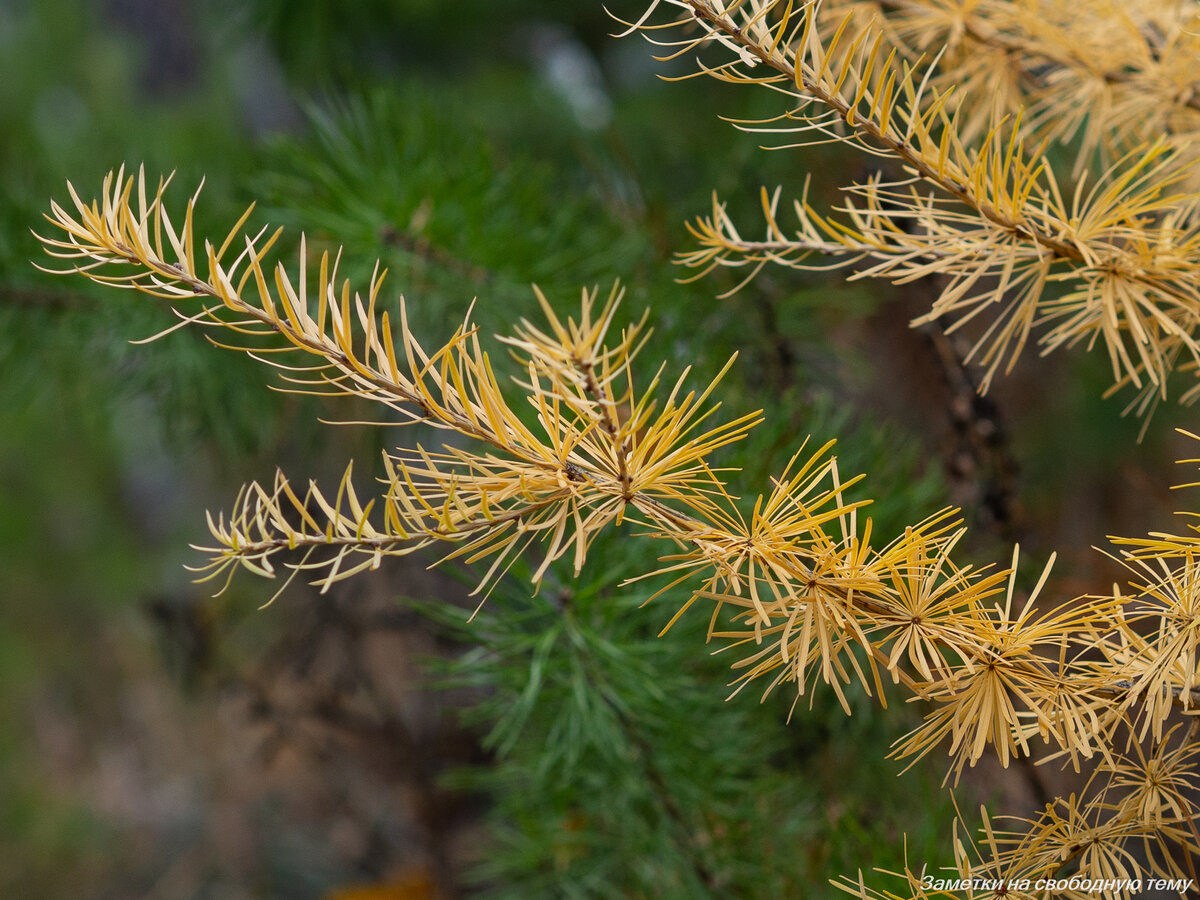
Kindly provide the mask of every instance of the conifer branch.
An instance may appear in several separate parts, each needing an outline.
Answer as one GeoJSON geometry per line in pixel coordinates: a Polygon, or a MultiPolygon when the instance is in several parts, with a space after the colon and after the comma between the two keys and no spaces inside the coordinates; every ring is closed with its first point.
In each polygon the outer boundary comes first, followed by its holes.
{"type": "MultiPolygon", "coordinates": [[[[869,519],[862,530],[847,492],[859,479],[841,480],[828,444],[806,459],[800,451],[746,520],[705,458],[756,424],[758,412],[710,427],[708,399],[724,371],[701,394],[684,394],[682,377],[662,404],[653,397],[662,373],[637,390],[631,362],[644,345],[642,318],[611,347],[605,341],[620,295],[615,291],[597,312],[594,295],[584,291],[580,320],[559,321],[542,297],[548,331],[523,322],[507,342],[527,376],[518,380],[540,428],[532,430],[510,405],[469,320],[437,352],[426,352],[408,329],[402,301],[397,336],[378,303],[383,274],[373,276],[366,302],[336,277],[336,258],[322,254],[315,290],[310,290],[306,244],[301,240],[300,276],[295,280],[277,263],[270,286],[265,258],[280,232],[260,232],[231,263],[223,262],[246,219],[245,215],[217,249],[205,243],[209,277],[196,273],[192,197],[179,230],[162,205],[164,181],[150,199],[144,175],[126,178],[122,170],[106,179],[102,201],[88,206],[73,192],[74,214],[55,204],[51,220],[66,236],[42,240],[84,277],[168,299],[201,301],[200,313],[176,312],[183,321],[224,327],[244,337],[283,337],[286,346],[237,347],[286,372],[283,390],[356,395],[396,410],[402,422],[423,421],[491,445],[487,454],[449,446],[435,453],[422,448],[385,455],[384,492],[368,503],[359,499],[348,468],[331,500],[314,483],[300,496],[280,474],[271,490],[253,483],[242,492],[228,518],[209,519],[215,540],[204,577],[231,576],[238,566],[270,577],[275,554],[300,550],[304,557],[287,568],[316,575],[321,587],[433,543],[454,542],[449,558],[491,562],[477,589],[484,592],[535,539],[545,548],[532,580],[538,583],[553,561],[569,553],[578,572],[596,535],[634,510],[649,533],[683,547],[656,574],[671,577],[659,595],[698,578],[679,614],[700,599],[713,604],[711,636],[749,654],[736,663],[740,686],[767,677],[767,692],[788,681],[803,695],[819,678],[850,711],[843,686],[854,680],[883,700],[880,668],[943,710],[897,752],[920,757],[937,744],[952,721],[959,769],[995,741],[1003,757],[1029,747],[1016,705],[964,726],[958,715],[977,676],[1003,666],[1057,684],[1035,652],[1038,639],[1007,648],[1008,612],[998,620],[982,600],[1006,587],[1012,604],[1011,570],[979,573],[952,564],[948,553],[963,533],[949,510],[932,517],[880,550],[871,548],[869,519]],[[279,362],[281,348],[318,357],[306,368],[279,362]],[[903,660],[916,666],[917,678],[900,670],[903,660]]],[[[1106,601],[1089,603],[1046,624],[1040,638],[1051,645],[1106,615],[1106,601]]],[[[1035,730],[1061,743],[1089,742],[1070,704],[1038,717],[1035,730]]]]}
{"type": "MultiPolygon", "coordinates": [[[[1195,29],[1195,8],[1191,2],[1115,3],[1110,0],[1041,0],[1031,5],[1002,0],[970,4],[947,4],[931,0],[880,0],[866,5],[886,15],[888,34],[913,58],[933,47],[947,47],[946,70],[938,78],[939,85],[955,84],[959,103],[989,107],[998,96],[1012,113],[1023,106],[1032,105],[1031,127],[1050,140],[1068,140],[1081,132],[1082,161],[1096,148],[1107,152],[1159,133],[1183,136],[1200,129],[1200,86],[1190,62],[1200,50],[1195,29]],[[1020,92],[995,90],[1011,80],[1022,86],[1020,92]]],[[[857,0],[826,0],[831,9],[863,7],[857,0]]]]}
{"type": "Polygon", "coordinates": [[[1200,313],[1200,230],[1188,214],[1190,195],[1178,187],[1188,173],[1186,161],[1162,142],[1136,145],[1089,188],[1082,183],[1068,200],[1040,151],[1027,152],[1021,119],[993,118],[975,146],[963,129],[963,114],[922,70],[886,48],[879,26],[852,29],[853,11],[828,27],[818,23],[818,2],[656,0],[628,30],[641,30],[672,59],[715,43],[730,57],[716,66],[699,61],[697,71],[725,81],[765,86],[785,96],[793,106],[775,119],[736,124],[755,132],[814,135],[813,141],[845,141],[864,154],[886,156],[901,164],[911,177],[890,184],[878,178],[850,187],[844,222],[824,218],[803,199],[794,208],[801,230],[788,238],[776,219],[777,196],[762,195],[767,228],[766,241],[744,241],[717,202],[712,216],[691,226],[701,249],[681,255],[681,261],[705,272],[717,265],[750,268],[751,276],[769,261],[800,269],[873,262],[855,275],[906,281],[934,272],[947,276],[947,286],[920,323],[948,316],[957,327],[986,311],[997,316],[974,350],[985,367],[984,389],[999,370],[1010,370],[1036,325],[1046,329],[1040,340],[1044,353],[1065,345],[1104,343],[1115,379],[1165,396],[1167,377],[1178,358],[1200,360],[1196,331],[1200,313]],[[685,16],[658,22],[653,13],[666,6],[684,10],[685,16]],[[1064,283],[1067,291],[1052,301],[1043,297],[1048,284],[1064,283]],[[808,256],[833,249],[834,263],[808,263],[808,256]],[[672,40],[658,37],[663,31],[685,34],[672,40]]]}
{"type": "MultiPolygon", "coordinates": [[[[75,210],[52,206],[55,235],[41,238],[49,254],[67,261],[66,272],[166,299],[183,323],[222,328],[238,336],[235,347],[284,372],[284,390],[371,399],[396,413],[399,425],[421,422],[484,444],[483,452],[449,444],[434,452],[418,445],[385,454],[381,491],[364,503],[347,468],[332,498],[313,484],[299,494],[280,473],[270,489],[253,483],[243,490],[228,517],[209,518],[215,543],[203,576],[231,575],[238,567],[272,577],[277,555],[299,551],[302,558],[283,567],[315,576],[321,588],[419,548],[451,542],[450,558],[489,563],[476,590],[485,591],[536,541],[544,548],[531,579],[540,583],[554,561],[569,556],[578,573],[599,533],[626,520],[675,548],[648,577],[664,582],[654,597],[683,593],[676,619],[699,601],[711,606],[709,638],[735,654],[736,691],[758,681],[766,694],[789,682],[799,698],[825,683],[849,714],[851,683],[885,704],[886,676],[930,707],[921,725],[894,745],[893,756],[915,761],[941,746],[949,752],[948,780],[991,752],[1003,763],[1033,754],[1036,739],[1073,763],[1097,758],[1116,779],[1142,777],[1116,750],[1121,729],[1165,752],[1175,710],[1195,711],[1200,579],[1194,536],[1154,536],[1121,556],[1137,577],[1129,593],[1082,597],[1045,611],[1037,603],[1051,568],[1018,600],[1016,551],[1010,567],[974,569],[952,558],[964,532],[952,509],[937,513],[876,549],[871,519],[858,517],[866,502],[848,496],[859,478],[843,479],[829,443],[809,454],[803,445],[767,491],[743,508],[709,460],[714,452],[745,435],[762,417],[756,412],[711,425],[720,405],[710,399],[733,360],[701,391],[685,391],[686,370],[664,398],[657,396],[663,368],[643,388],[632,363],[645,344],[644,317],[609,343],[620,291],[598,307],[596,292],[583,291],[579,317],[562,321],[539,295],[548,327],[522,322],[504,339],[523,372],[514,382],[529,412],[519,416],[468,318],[437,351],[427,352],[409,330],[402,300],[395,324],[380,302],[383,274],[375,271],[365,299],[336,277],[337,257],[322,253],[314,286],[303,238],[298,279],[265,261],[280,231],[241,235],[249,210],[219,246],[195,250],[193,195],[178,229],[163,206],[164,181],[150,197],[144,174],[127,178],[122,170],[106,178],[101,200],[88,205],[70,188],[75,210]],[[289,351],[315,360],[304,367],[285,362],[289,351]]],[[[1086,866],[1115,866],[1132,838],[1192,845],[1172,807],[1174,793],[1150,816],[1141,805],[1067,804],[1028,822],[1021,838],[996,838],[994,871],[1046,871],[1077,855],[1086,866]]]]}

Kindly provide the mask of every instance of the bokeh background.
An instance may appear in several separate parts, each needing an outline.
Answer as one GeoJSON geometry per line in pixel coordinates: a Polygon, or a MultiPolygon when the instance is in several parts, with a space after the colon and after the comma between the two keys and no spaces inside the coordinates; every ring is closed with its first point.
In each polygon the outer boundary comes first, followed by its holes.
{"type": "MultiPolygon", "coordinates": [[[[770,271],[729,299],[736,272],[682,284],[671,254],[689,246],[684,221],[706,210],[716,189],[752,232],[760,185],[798,187],[809,173],[820,197],[868,170],[836,149],[769,153],[719,119],[772,114],[771,99],[706,81],[664,83],[644,41],[623,39],[599,2],[435,0],[0,0],[0,897],[442,899],[461,896],[818,896],[835,874],[903,865],[905,832],[910,863],[949,864],[951,807],[936,758],[902,776],[885,751],[914,713],[861,701],[849,720],[826,695],[790,711],[792,697],[726,699],[727,668],[703,652],[704,620],[655,636],[676,607],[619,584],[654,558],[628,533],[601,545],[582,583],[556,573],[539,598],[514,577],[468,625],[470,574],[413,559],[321,594],[297,584],[261,611],[276,585],[242,576],[220,597],[190,579],[206,511],[227,508],[241,484],[282,467],[295,478],[336,478],[350,456],[364,478],[393,434],[320,420],[368,418],[369,410],[272,393],[269,373],[185,330],[148,345],[129,344],[171,323],[153,301],[38,272],[41,217],[70,181],[87,197],[120,164],[174,176],[179,204],[204,179],[197,232],[217,235],[253,200],[256,218],[347,249],[348,272],[362,276],[382,257],[420,335],[447,334],[470,305],[487,332],[535,312],[531,282],[568,311],[582,286],[626,284],[628,316],[650,307],[656,332],[646,358],[712,375],[734,350],[741,354],[723,395],[730,411],[767,407],[770,421],[728,461],[744,494],[759,492],[808,434],[839,437],[842,472],[863,471],[882,535],[954,502],[972,523],[971,559],[1005,562],[1018,539],[1033,571],[1056,549],[1055,596],[1104,589],[1117,573],[1090,545],[1170,525],[1172,460],[1189,452],[1172,430],[1187,414],[1161,408],[1142,443],[1119,398],[1104,400],[1104,361],[1082,354],[1027,361],[984,400],[973,397],[964,341],[906,327],[932,296],[925,285],[891,288],[770,271]]],[[[1027,806],[1058,789],[1056,772],[980,767],[961,790],[968,800],[1027,806]]],[[[638,2],[609,4],[628,18],[638,2]]]]}

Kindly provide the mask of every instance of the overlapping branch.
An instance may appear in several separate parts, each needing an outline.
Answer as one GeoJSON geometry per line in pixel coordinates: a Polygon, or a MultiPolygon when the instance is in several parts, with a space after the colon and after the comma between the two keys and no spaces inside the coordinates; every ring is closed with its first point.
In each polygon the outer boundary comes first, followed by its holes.
{"type": "Polygon", "coordinates": [[[835,15],[853,10],[860,22],[879,15],[888,39],[910,59],[942,57],[933,84],[942,92],[954,90],[956,106],[963,108],[962,132],[969,141],[985,133],[987,117],[997,108],[1012,114],[1028,108],[1025,126],[1031,134],[1054,141],[1078,140],[1081,166],[1097,151],[1113,160],[1141,142],[1166,134],[1183,153],[1194,153],[1193,138],[1200,125],[1200,93],[1194,63],[1200,49],[1196,7],[1190,0],[1153,0],[1131,4],[1109,0],[1045,0],[964,2],[960,0],[825,0],[827,11],[835,15]]]}
{"type": "Polygon", "coordinates": [[[803,196],[794,206],[797,229],[789,234],[778,219],[779,194],[762,193],[767,233],[760,239],[743,237],[720,204],[690,227],[699,247],[679,257],[702,274],[718,266],[747,269],[751,276],[767,263],[799,268],[858,267],[853,277],[883,277],[899,283],[938,273],[946,284],[920,323],[945,317],[956,328],[980,315],[993,319],[971,354],[985,366],[984,388],[1000,370],[1009,370],[1037,327],[1043,353],[1062,346],[1103,344],[1110,358],[1114,379],[1163,396],[1172,367],[1200,360],[1200,229],[1190,215],[1192,196],[1181,184],[1189,175],[1188,161],[1163,140],[1133,147],[1098,178],[1082,178],[1072,191],[1059,184],[1039,146],[1031,149],[1024,118],[997,111],[976,141],[964,118],[981,107],[954,103],[954,91],[939,87],[932,68],[889,45],[881,24],[860,26],[861,9],[831,20],[819,2],[790,0],[655,0],[637,22],[628,25],[668,51],[662,60],[699,53],[696,71],[729,82],[762,86],[782,95],[788,108],[770,120],[736,123],[745,130],[781,136],[784,146],[842,140],[865,154],[886,157],[901,165],[908,176],[890,183],[879,176],[849,188],[838,219],[819,214],[803,196]]]}

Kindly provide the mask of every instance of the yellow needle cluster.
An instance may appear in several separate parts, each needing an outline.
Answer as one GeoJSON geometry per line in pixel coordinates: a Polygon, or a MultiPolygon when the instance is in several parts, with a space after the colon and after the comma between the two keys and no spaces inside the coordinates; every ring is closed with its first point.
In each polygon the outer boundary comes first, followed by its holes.
{"type": "MultiPolygon", "coordinates": [[[[368,497],[354,485],[350,465],[335,491],[295,487],[279,472],[271,484],[245,486],[229,513],[212,518],[205,577],[231,576],[238,567],[271,577],[279,566],[325,587],[392,557],[436,544],[481,569],[478,590],[485,591],[521,553],[541,554],[532,576],[538,583],[554,561],[568,556],[578,572],[598,534],[626,523],[666,545],[657,570],[638,576],[662,581],[656,597],[710,609],[710,640],[730,647],[740,686],[759,681],[767,692],[790,682],[799,697],[827,684],[849,713],[851,683],[883,701],[889,680],[928,705],[924,721],[893,748],[897,757],[914,759],[946,746],[953,778],[992,749],[1003,763],[1042,744],[1075,763],[1098,759],[1096,783],[1114,786],[1048,809],[1017,836],[997,833],[984,871],[1053,871],[1075,858],[1106,872],[1133,834],[1154,848],[1154,872],[1180,873],[1167,847],[1200,850],[1190,823],[1198,812],[1185,768],[1200,749],[1194,728],[1184,733],[1168,723],[1177,710],[1195,713],[1200,611],[1196,536],[1152,536],[1123,554],[1139,576],[1132,593],[1078,598],[1046,612],[1035,602],[1050,569],[1023,600],[1016,595],[1015,567],[976,570],[952,558],[964,531],[952,509],[936,513],[880,547],[849,490],[859,479],[842,479],[830,446],[799,452],[765,492],[743,507],[735,502],[711,456],[759,423],[759,412],[721,421],[714,394],[733,360],[701,391],[687,388],[688,372],[664,381],[662,365],[645,384],[636,379],[634,361],[646,343],[645,317],[614,334],[621,293],[583,292],[577,317],[561,318],[539,293],[545,325],[522,321],[501,341],[515,361],[515,377],[501,380],[469,318],[436,350],[425,349],[408,328],[403,299],[390,316],[377,270],[363,295],[337,276],[339,254],[311,257],[303,239],[296,274],[267,257],[280,232],[242,233],[249,211],[218,244],[196,245],[193,196],[178,227],[164,206],[165,183],[110,173],[98,201],[53,206],[45,248],[69,273],[165,299],[184,324],[210,327],[283,374],[283,390],[353,396],[376,402],[400,424],[422,422],[455,437],[435,451],[414,443],[385,453],[381,480],[368,497]],[[1153,752],[1117,744],[1124,732],[1155,740],[1153,752]]],[[[859,881],[840,885],[862,897],[879,897],[859,881]]]]}

